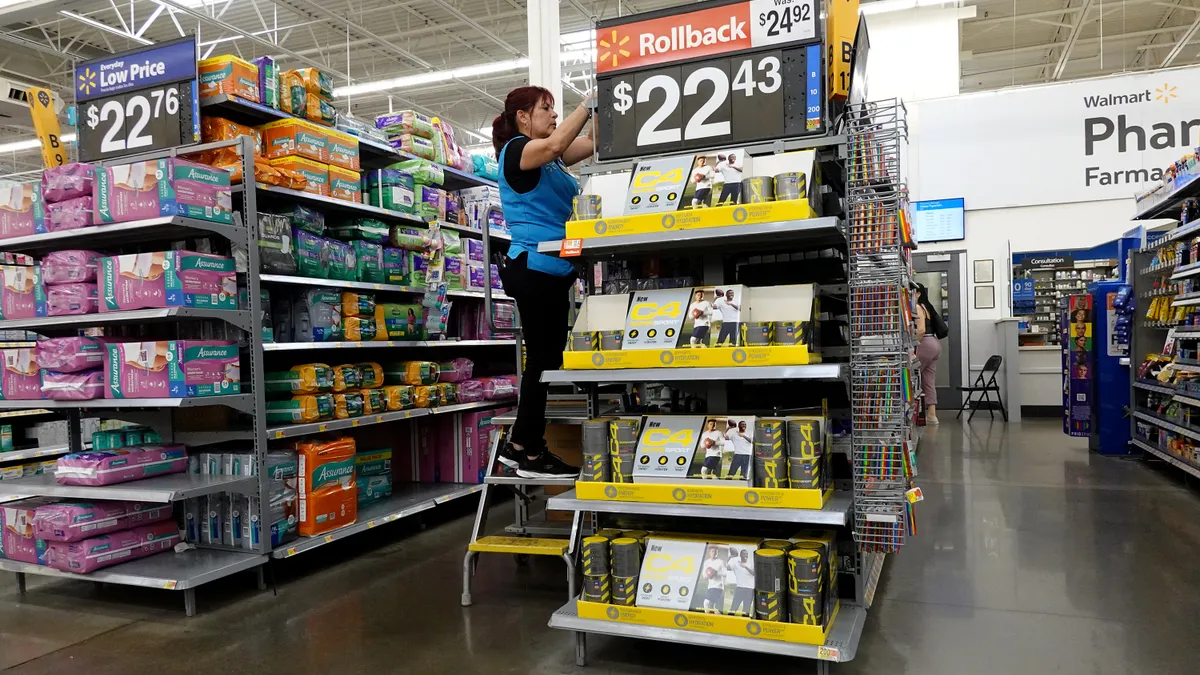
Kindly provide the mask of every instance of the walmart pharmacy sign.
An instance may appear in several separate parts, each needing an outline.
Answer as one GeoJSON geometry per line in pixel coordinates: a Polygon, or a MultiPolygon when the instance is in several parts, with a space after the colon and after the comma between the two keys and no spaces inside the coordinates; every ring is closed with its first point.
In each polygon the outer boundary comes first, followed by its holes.
{"type": "Polygon", "coordinates": [[[81,63],[76,66],[74,82],[77,103],[124,92],[138,90],[161,84],[194,79],[197,75],[195,38],[184,38],[179,40],[112,55],[81,63]]]}

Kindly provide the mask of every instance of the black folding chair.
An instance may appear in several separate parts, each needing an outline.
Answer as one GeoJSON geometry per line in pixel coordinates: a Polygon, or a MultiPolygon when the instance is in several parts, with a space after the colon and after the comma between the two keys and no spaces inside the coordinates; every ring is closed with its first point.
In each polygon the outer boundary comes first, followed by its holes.
{"type": "Polygon", "coordinates": [[[972,420],[980,404],[987,403],[990,416],[994,419],[994,412],[991,405],[990,392],[995,392],[1004,420],[1008,421],[1007,411],[1003,403],[999,386],[995,376],[1002,363],[1002,356],[993,354],[987,361],[973,384],[967,387],[959,386],[958,390],[967,393],[966,400],[955,419],[960,419],[963,411],[972,405],[972,396],[976,393],[981,393],[981,398],[975,401],[976,406],[968,417],[968,421],[972,420]]]}

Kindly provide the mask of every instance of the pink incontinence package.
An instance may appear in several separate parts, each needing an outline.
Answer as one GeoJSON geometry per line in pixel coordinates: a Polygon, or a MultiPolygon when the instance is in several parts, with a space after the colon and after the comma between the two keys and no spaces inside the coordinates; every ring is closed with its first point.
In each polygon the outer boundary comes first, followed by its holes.
{"type": "Polygon", "coordinates": [[[37,342],[35,350],[36,363],[40,368],[65,373],[71,373],[86,370],[102,368],[104,359],[104,341],[98,338],[84,336],[44,339],[37,342]]]}
{"type": "Polygon", "coordinates": [[[163,521],[72,543],[58,542],[48,542],[45,554],[45,565],[68,572],[84,574],[109,566],[172,549],[180,540],[178,528],[172,521],[163,521]]]}
{"type": "Polygon", "coordinates": [[[94,201],[92,195],[88,195],[56,203],[46,204],[46,230],[50,232],[64,231],[94,226],[94,201]]]}
{"type": "Polygon", "coordinates": [[[58,203],[85,196],[92,197],[96,171],[96,167],[92,164],[76,162],[46,169],[42,172],[42,191],[44,200],[48,203],[58,203]]]}
{"type": "Polygon", "coordinates": [[[473,371],[473,363],[470,359],[464,358],[457,358],[453,360],[438,362],[439,371],[438,382],[446,382],[457,383],[471,378],[473,371]]]}
{"type": "Polygon", "coordinates": [[[3,356],[3,372],[0,376],[0,400],[37,400],[42,398],[41,389],[40,373],[35,358],[35,350],[31,348],[16,348],[0,350],[3,356]]]}
{"type": "Polygon", "coordinates": [[[110,343],[105,346],[105,398],[157,398],[198,397],[241,393],[239,349],[235,342],[178,340],[180,341],[163,341],[110,343]]]}
{"type": "Polygon", "coordinates": [[[232,199],[229,171],[176,158],[163,158],[97,169],[94,190],[96,224],[126,222],[168,216],[180,216],[232,224],[232,199]]]}
{"type": "Polygon", "coordinates": [[[41,278],[41,268],[37,266],[9,265],[0,265],[0,319],[26,319],[45,315],[43,284],[41,278]]]}
{"type": "Polygon", "coordinates": [[[208,254],[177,250],[99,258],[100,312],[180,306],[236,310],[238,306],[236,270],[233,258],[208,254]]]}
{"type": "Polygon", "coordinates": [[[42,282],[47,285],[89,282],[95,282],[97,277],[98,262],[102,255],[96,252],[87,250],[65,250],[48,253],[40,260],[42,282]]]}
{"type": "Polygon", "coordinates": [[[47,542],[36,536],[34,523],[37,508],[54,503],[54,498],[36,497],[7,503],[0,506],[0,559],[5,559],[34,564],[44,564],[43,559],[47,542]]]}
{"type": "Polygon", "coordinates": [[[60,484],[94,486],[122,483],[151,476],[179,473],[187,469],[187,457],[185,447],[181,445],[146,445],[99,451],[91,451],[66,455],[57,461],[55,472],[56,481],[60,484]]]}
{"type": "Polygon", "coordinates": [[[42,196],[42,188],[40,183],[20,183],[9,181],[0,181],[0,238],[11,238],[45,233],[45,207],[42,196]]]}
{"type": "Polygon", "coordinates": [[[516,377],[511,375],[480,378],[479,379],[483,386],[485,399],[492,400],[507,398],[516,396],[517,392],[516,387],[516,377]]]}
{"type": "Polygon", "coordinates": [[[458,402],[462,403],[477,402],[485,400],[483,383],[478,380],[467,380],[458,383],[458,402]]]}
{"type": "Polygon", "coordinates": [[[173,505],[136,502],[112,501],[78,502],[67,501],[38,507],[33,520],[35,537],[43,540],[58,542],[74,542],[104,534],[167,520],[173,516],[173,505]]]}
{"type": "Polygon", "coordinates": [[[47,316],[81,315],[97,312],[97,285],[93,283],[71,283],[45,286],[45,304],[47,316]]]}
{"type": "Polygon", "coordinates": [[[49,400],[87,400],[104,398],[104,380],[102,367],[92,370],[69,373],[46,370],[40,371],[42,380],[41,386],[42,398],[49,400]]]}

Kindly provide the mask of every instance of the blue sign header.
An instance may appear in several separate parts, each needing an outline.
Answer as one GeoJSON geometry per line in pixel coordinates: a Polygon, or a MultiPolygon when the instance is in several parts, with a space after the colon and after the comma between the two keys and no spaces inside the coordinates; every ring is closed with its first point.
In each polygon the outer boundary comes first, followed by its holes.
{"type": "Polygon", "coordinates": [[[965,209],[965,198],[958,198],[956,199],[930,200],[912,202],[913,206],[916,211],[927,211],[949,209],[965,209]]]}
{"type": "Polygon", "coordinates": [[[122,92],[138,90],[166,83],[195,79],[197,71],[195,38],[185,38],[172,42],[155,45],[82,63],[75,67],[75,85],[76,101],[81,102],[122,92]]]}

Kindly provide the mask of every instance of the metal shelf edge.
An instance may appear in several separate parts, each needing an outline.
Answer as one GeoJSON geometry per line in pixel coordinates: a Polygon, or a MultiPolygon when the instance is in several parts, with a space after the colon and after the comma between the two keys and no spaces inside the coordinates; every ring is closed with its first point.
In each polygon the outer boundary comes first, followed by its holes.
{"type": "Polygon", "coordinates": [[[1137,439],[1130,439],[1132,444],[1151,454],[1196,477],[1200,477],[1200,467],[1192,465],[1181,459],[1154,447],[1144,442],[1137,439]]]}
{"type": "Polygon", "coordinates": [[[269,558],[265,555],[208,549],[195,549],[183,553],[163,552],[85,574],[72,573],[45,566],[0,559],[0,570],[83,581],[98,582],[166,590],[188,590],[221,578],[265,564],[269,558]]]}

